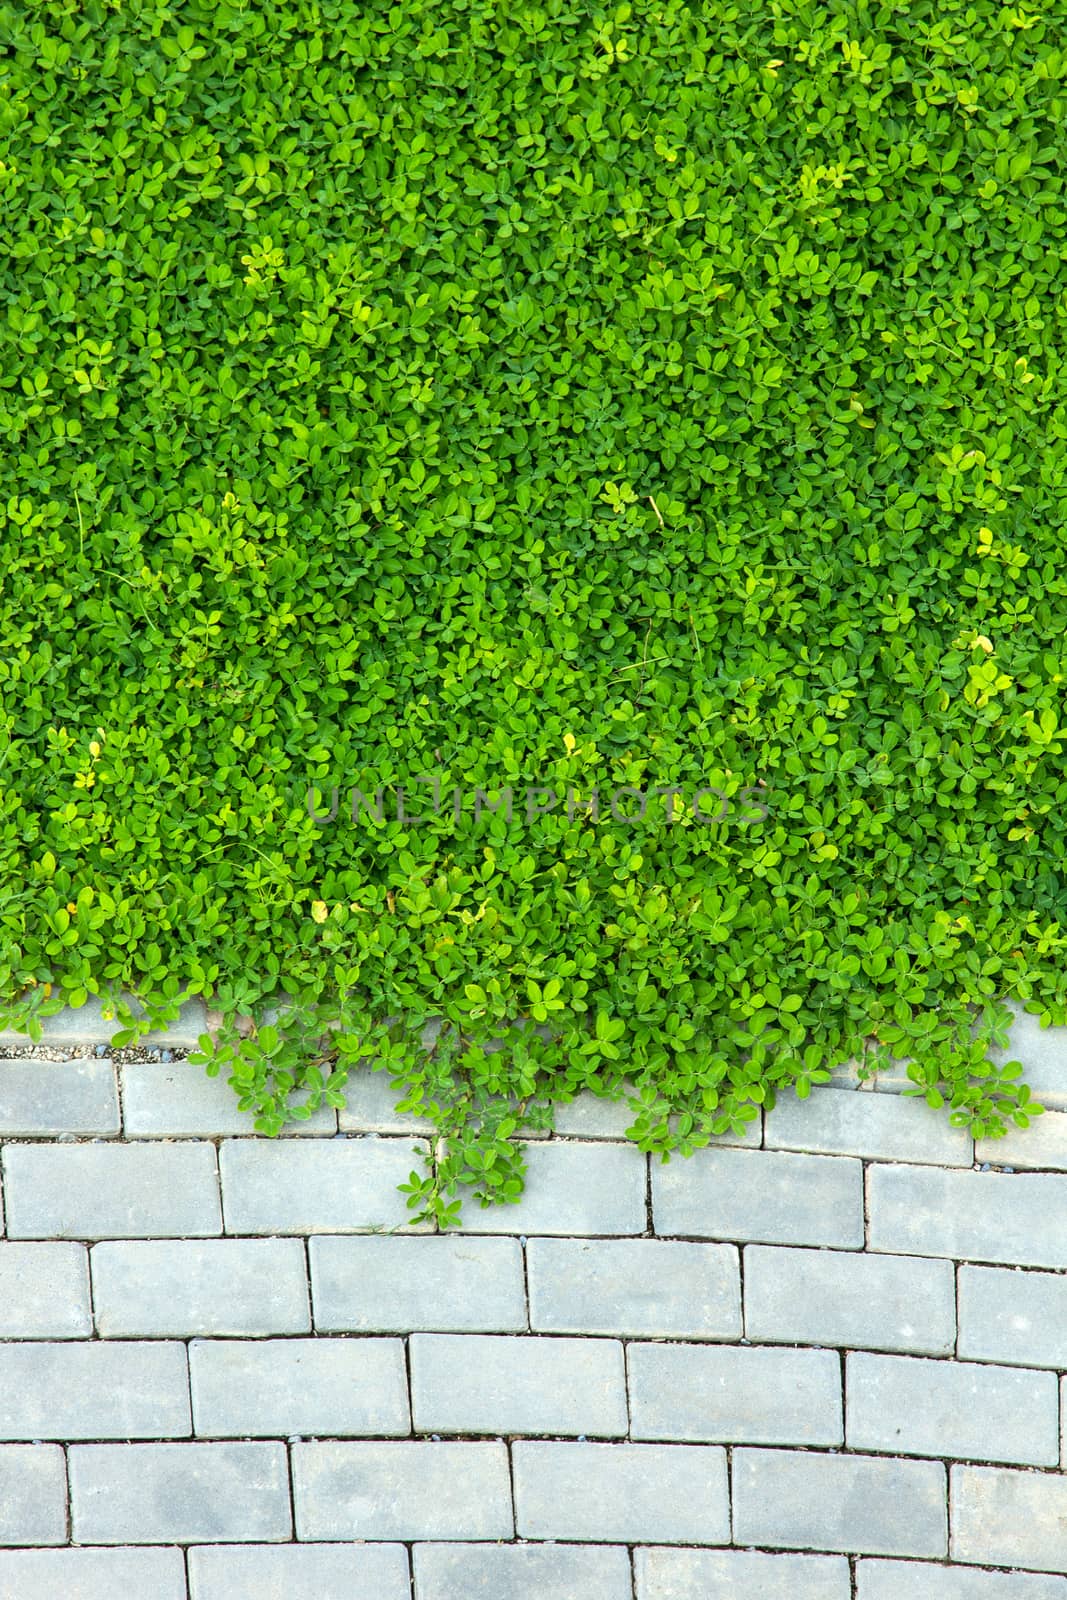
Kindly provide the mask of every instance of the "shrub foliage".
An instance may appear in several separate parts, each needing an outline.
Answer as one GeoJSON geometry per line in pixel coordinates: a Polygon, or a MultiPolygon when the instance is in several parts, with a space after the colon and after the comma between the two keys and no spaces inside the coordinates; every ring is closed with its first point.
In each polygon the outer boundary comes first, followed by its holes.
{"type": "Polygon", "coordinates": [[[994,1066],[1010,996],[1064,1022],[1064,679],[1067,224],[1063,10],[981,0],[532,3],[328,0],[11,0],[0,4],[3,432],[0,822],[0,988],[9,1018],[30,1029],[55,1005],[131,991],[164,1018],[185,991],[210,996],[227,1022],[201,1052],[268,1132],[340,1090],[352,1062],[375,1056],[449,1140],[411,1185],[411,1204],[449,1221],[464,1184],[483,1197],[515,1197],[524,1169],[512,1136],[576,1090],[633,1084],[634,1135],[648,1150],[692,1149],[852,1057],[910,1059],[915,1090],[981,1133],[1032,1110],[1017,1064],[994,1066]],[[552,809],[528,816],[527,788],[554,790],[552,809]],[[271,1026],[260,1008],[279,991],[293,1002],[271,1026]],[[500,808],[473,815],[476,787],[500,808]]]}

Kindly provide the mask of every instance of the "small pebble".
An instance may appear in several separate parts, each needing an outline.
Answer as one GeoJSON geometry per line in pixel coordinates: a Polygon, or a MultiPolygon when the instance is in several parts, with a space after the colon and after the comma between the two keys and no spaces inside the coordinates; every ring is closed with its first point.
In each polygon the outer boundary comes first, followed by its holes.
{"type": "Polygon", "coordinates": [[[170,1049],[165,1049],[160,1052],[160,1059],[164,1062],[170,1063],[169,1062],[173,1061],[173,1053],[170,1049]]]}
{"type": "Polygon", "coordinates": [[[107,1055],[108,1051],[108,1046],[101,1044],[95,1047],[95,1055],[98,1057],[103,1057],[107,1055]]]}
{"type": "Polygon", "coordinates": [[[986,1162],[982,1162],[980,1166],[979,1170],[983,1172],[988,1172],[991,1168],[990,1163],[986,1162]]]}

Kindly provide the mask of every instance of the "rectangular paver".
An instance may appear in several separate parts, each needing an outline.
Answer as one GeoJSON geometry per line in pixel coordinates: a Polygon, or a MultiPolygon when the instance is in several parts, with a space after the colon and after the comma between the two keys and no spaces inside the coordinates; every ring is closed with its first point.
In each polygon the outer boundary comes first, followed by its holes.
{"type": "Polygon", "coordinates": [[[628,1350],[631,1434],[635,1439],[836,1446],[843,1442],[841,1362],[835,1351],[645,1343],[631,1345],[628,1350]]]}
{"type": "Polygon", "coordinates": [[[6,1144],[3,1148],[3,1170],[8,1236],[15,1238],[63,1238],[84,1239],[212,1235],[222,1232],[215,1150],[210,1143],[159,1144],[6,1144]]]}
{"type": "Polygon", "coordinates": [[[883,1560],[862,1560],[857,1565],[857,1600],[1067,1600],[1067,1578],[1020,1572],[993,1572],[971,1567],[933,1565],[883,1560]]]}
{"type": "Polygon", "coordinates": [[[418,1600],[474,1600],[475,1595],[500,1600],[632,1600],[632,1583],[629,1553],[625,1547],[537,1544],[502,1546],[467,1545],[460,1543],[429,1543],[414,1546],[415,1593],[418,1600]]]}
{"type": "Polygon", "coordinates": [[[517,1536],[524,1539],[623,1543],[658,1540],[689,1544],[728,1544],[730,1524],[726,1453],[722,1448],[688,1445],[575,1443],[525,1440],[513,1443],[512,1458],[517,1536]]]}
{"type": "Polygon", "coordinates": [[[412,1214],[397,1187],[414,1171],[423,1172],[422,1146],[411,1140],[366,1138],[327,1140],[274,1141],[258,1139],[226,1140],[220,1147],[219,1158],[226,1232],[240,1234],[339,1233],[405,1226],[412,1214]]]}
{"type": "Polygon", "coordinates": [[[403,1098],[402,1092],[391,1088],[389,1071],[382,1069],[374,1070],[367,1066],[360,1066],[349,1073],[343,1091],[346,1104],[339,1114],[339,1127],[346,1132],[369,1132],[391,1134],[406,1134],[433,1133],[434,1125],[430,1119],[396,1111],[396,1106],[403,1098]]]}
{"type": "Polygon", "coordinates": [[[287,1339],[263,1341],[195,1340],[188,1346],[195,1432],[206,1437],[275,1437],[295,1434],[397,1436],[410,1432],[407,1374],[403,1342],[399,1339],[287,1339]]]}
{"type": "Polygon", "coordinates": [[[859,1249],[864,1244],[864,1222],[862,1165],[858,1159],[736,1149],[699,1150],[691,1158],[652,1163],[653,1216],[656,1234],[799,1245],[823,1245],[859,1249]]]}
{"type": "Polygon", "coordinates": [[[523,1331],[527,1325],[521,1245],[515,1237],[396,1236],[313,1236],[308,1243],[315,1325],[318,1332],[523,1331]]]}
{"type": "Polygon", "coordinates": [[[1057,1377],[1052,1373],[981,1364],[862,1353],[848,1355],[846,1376],[847,1414],[846,1440],[849,1448],[897,1454],[1038,1465],[1058,1465],[1060,1452],[1057,1377]]]}
{"type": "MultiPolygon", "coordinates": [[[[238,1097],[225,1072],[210,1079],[202,1067],[180,1060],[171,1062],[139,1062],[124,1064],[119,1069],[122,1091],[123,1121],[127,1138],[179,1137],[211,1137],[227,1135],[254,1135],[254,1112],[239,1110],[238,1097]]],[[[328,1136],[337,1130],[337,1112],[323,1105],[306,1120],[286,1123],[285,1136],[328,1136]]]]}
{"type": "Polygon", "coordinates": [[[540,1235],[640,1235],[646,1231],[646,1157],[631,1143],[560,1141],[531,1145],[526,1151],[527,1173],[525,1190],[520,1203],[481,1209],[473,1200],[465,1204],[462,1231],[471,1233],[540,1235]]]}
{"type": "Polygon", "coordinates": [[[113,1600],[123,1594],[134,1600],[187,1600],[183,1552],[177,1548],[70,1548],[27,1550],[0,1550],[0,1600],[113,1600]]]}
{"type": "Polygon", "coordinates": [[[958,1259],[1053,1267],[1067,1267],[1067,1177],[1049,1174],[997,1174],[888,1164],[872,1166],[868,1176],[869,1248],[876,1251],[944,1256],[958,1259]]]}
{"type": "Polygon", "coordinates": [[[0,1242],[0,1339],[73,1338],[87,1337],[92,1333],[88,1256],[85,1245],[63,1241],[0,1242]]]}
{"type": "Polygon", "coordinates": [[[636,1600],[738,1600],[749,1596],[756,1600],[852,1600],[848,1561],[842,1557],[731,1551],[653,1548],[635,1550],[636,1600]]]}
{"type": "Polygon", "coordinates": [[[628,1430],[623,1348],[617,1340],[434,1334],[418,1333],[409,1340],[413,1425],[418,1432],[622,1436],[628,1430]]]}
{"type": "MultiPolygon", "coordinates": [[[[977,1141],[976,1146],[977,1160],[1001,1166],[1067,1171],[1067,1112],[1046,1110],[1043,1114],[1033,1119],[1026,1129],[1010,1128],[1002,1137],[977,1141]]],[[[1063,1082],[1067,1089],[1067,1074],[1063,1082]]]]}
{"type": "MultiPolygon", "coordinates": [[[[558,1136],[573,1138],[622,1140],[635,1121],[635,1114],[627,1098],[616,1101],[583,1090],[571,1102],[554,1106],[554,1129],[558,1136]]],[[[713,1138],[713,1147],[721,1145],[744,1145],[758,1148],[762,1141],[762,1118],[759,1112],[741,1134],[727,1134],[713,1138]]]]}
{"type": "Polygon", "coordinates": [[[52,1342],[0,1343],[0,1438],[10,1440],[50,1440],[181,1437],[191,1433],[186,1350],[181,1343],[52,1342]]]}
{"type": "Polygon", "coordinates": [[[959,1310],[958,1354],[962,1357],[1035,1367],[1067,1369],[1067,1277],[1055,1273],[963,1265],[958,1274],[959,1310]]]}
{"type": "Polygon", "coordinates": [[[537,1238],[528,1240],[526,1254],[532,1328],[545,1332],[714,1339],[735,1339],[742,1336],[738,1252],[732,1245],[649,1239],[594,1240],[537,1238]]]}
{"type": "Polygon", "coordinates": [[[73,1539],[82,1544],[128,1544],[250,1542],[285,1540],[292,1536],[288,1471],[285,1446],[278,1442],[188,1443],[74,1445],[68,1449],[73,1539]]]}
{"type": "Polygon", "coordinates": [[[968,1133],[952,1127],[945,1113],[932,1111],[922,1099],[820,1086],[804,1101],[793,1094],[783,1095],[766,1118],[764,1148],[955,1166],[971,1167],[974,1159],[974,1142],[968,1133]]]}
{"type": "Polygon", "coordinates": [[[63,1449],[57,1444],[0,1444],[0,1545],[21,1546],[63,1545],[67,1538],[67,1503],[66,1470],[63,1449]]]}
{"type": "Polygon", "coordinates": [[[322,1545],[200,1546],[189,1552],[189,1600],[410,1600],[409,1560],[402,1544],[322,1545]]]}
{"type": "Polygon", "coordinates": [[[753,1341],[840,1346],[934,1354],[951,1354],[957,1337],[954,1264],[946,1260],[837,1251],[751,1245],[744,1251],[746,1336],[753,1341]]]}
{"type": "Polygon", "coordinates": [[[103,1337],[221,1335],[246,1336],[309,1332],[311,1325],[304,1247],[298,1239],[214,1239],[202,1240],[103,1241],[94,1245],[90,1254],[97,1330],[103,1337]]]}
{"type": "Polygon", "coordinates": [[[948,1534],[945,1467],[939,1463],[800,1452],[740,1449],[733,1452],[733,1535],[737,1544],[856,1553],[936,1557],[946,1555],[948,1534]]]}
{"type": "Polygon", "coordinates": [[[302,1540],[415,1540],[430,1539],[495,1540],[513,1537],[513,1518],[507,1448],[501,1440],[480,1442],[410,1441],[364,1443],[319,1441],[294,1444],[292,1453],[293,1483],[298,1538],[302,1540]]]}
{"type": "Polygon", "coordinates": [[[952,1535],[951,1556],[956,1561],[1027,1569],[1060,1574],[1067,1572],[1067,1475],[972,1466],[954,1466],[951,1470],[952,1535]]]}
{"type": "Polygon", "coordinates": [[[9,1059],[0,1061],[0,1137],[24,1136],[42,1137],[66,1134],[98,1137],[116,1135],[120,1129],[119,1103],[114,1069],[110,1060],[88,1057],[53,1063],[36,1059],[9,1059]]]}

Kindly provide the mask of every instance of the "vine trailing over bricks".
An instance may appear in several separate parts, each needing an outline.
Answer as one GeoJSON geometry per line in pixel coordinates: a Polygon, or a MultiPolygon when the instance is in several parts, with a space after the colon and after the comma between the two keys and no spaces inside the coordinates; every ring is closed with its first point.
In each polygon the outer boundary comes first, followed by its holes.
{"type": "Polygon", "coordinates": [[[633,1084],[633,1136],[652,1151],[690,1150],[855,1055],[910,1058],[915,1089],[979,1134],[1028,1120],[1018,1065],[993,1066],[1011,995],[1064,1022],[1064,448],[1067,420],[1063,11],[973,3],[537,4],[412,0],[401,8],[339,0],[43,0],[1,5],[3,276],[2,758],[0,980],[8,1020],[34,1033],[50,1008],[133,991],[158,1021],[185,991],[207,995],[225,1019],[200,1052],[268,1132],[340,1094],[352,1062],[374,1055],[447,1137],[436,1166],[411,1180],[412,1207],[450,1221],[466,1184],[485,1199],[519,1194],[521,1124],[547,1125],[551,1099],[633,1084]],[[497,811],[452,803],[483,788],[497,811]]]}

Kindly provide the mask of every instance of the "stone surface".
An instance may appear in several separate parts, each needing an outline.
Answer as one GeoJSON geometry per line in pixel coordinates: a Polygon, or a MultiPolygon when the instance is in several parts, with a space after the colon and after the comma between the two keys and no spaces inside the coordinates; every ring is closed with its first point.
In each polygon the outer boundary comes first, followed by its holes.
{"type": "Polygon", "coordinates": [[[411,1600],[408,1553],[400,1544],[323,1545],[201,1546],[189,1551],[189,1600],[411,1600]]]}
{"type": "Polygon", "coordinates": [[[215,1148],[207,1143],[155,1145],[117,1144],[6,1144],[3,1148],[3,1181],[8,1235],[13,1238],[62,1238],[85,1239],[209,1235],[222,1232],[215,1148]]]}
{"type": "Polygon", "coordinates": [[[409,1339],[413,1425],[418,1432],[622,1436],[628,1429],[623,1347],[616,1340],[433,1334],[419,1333],[409,1339]]]}
{"type": "Polygon", "coordinates": [[[443,1536],[463,1540],[511,1539],[514,1530],[507,1449],[502,1442],[401,1441],[356,1443],[323,1441],[298,1443],[292,1449],[293,1491],[299,1540],[434,1540],[443,1536]]]}
{"type": "Polygon", "coordinates": [[[285,1234],[369,1231],[406,1226],[411,1215],[398,1188],[413,1170],[422,1172],[422,1147],[409,1139],[366,1139],[277,1141],[256,1139],[227,1140],[220,1146],[219,1159],[226,1232],[237,1234],[285,1234]]]}
{"type": "Polygon", "coordinates": [[[74,1242],[48,1241],[44,1242],[0,1242],[0,1339],[34,1339],[85,1338],[92,1333],[88,1256],[85,1246],[74,1242]]]}
{"type": "MultiPolygon", "coordinates": [[[[751,1551],[704,1551],[688,1549],[653,1548],[635,1550],[636,1600],[851,1600],[851,1586],[848,1563],[843,1557],[764,1553],[751,1551]]],[[[893,1600],[905,1600],[902,1593],[893,1600]]]]}
{"type": "Polygon", "coordinates": [[[739,1544],[856,1553],[935,1557],[947,1554],[946,1468],[939,1463],[785,1451],[739,1449],[733,1452],[732,1480],[734,1541],[739,1544]]]}
{"type": "Polygon", "coordinates": [[[841,1358],[833,1351],[647,1343],[630,1345],[628,1352],[631,1434],[634,1439],[704,1441],[731,1443],[836,1446],[843,1442],[841,1358]]]}
{"type": "Polygon", "coordinates": [[[398,1339],[317,1339],[259,1341],[195,1340],[188,1346],[195,1432],[204,1437],[275,1437],[295,1434],[395,1436],[410,1432],[407,1376],[403,1342],[398,1339]]]}
{"type": "MultiPolygon", "coordinates": [[[[1002,1137],[977,1141],[975,1148],[977,1160],[1000,1166],[1067,1171],[1067,1112],[1047,1110],[1044,1114],[1034,1118],[1026,1129],[1010,1127],[1002,1137]]],[[[1067,1090],[1067,1072],[1063,1084],[1067,1090]]]]}
{"type": "MultiPolygon", "coordinates": [[[[65,1045],[106,1044],[126,1025],[105,1014],[104,1004],[98,997],[90,996],[85,1005],[76,1009],[66,1007],[53,1015],[42,1018],[42,1045],[61,1047],[65,1045]]],[[[202,1001],[193,998],[179,1008],[179,1017],[165,1029],[148,1031],[137,1042],[139,1046],[165,1045],[175,1048],[194,1049],[206,1027],[206,1012],[202,1001]]],[[[27,1046],[30,1042],[28,1034],[3,1029],[0,1033],[0,1046],[27,1046]]],[[[128,994],[123,997],[136,1015],[144,1015],[143,1008],[128,994]]]]}
{"type": "Polygon", "coordinates": [[[308,1332],[311,1326],[305,1257],[299,1239],[213,1239],[201,1240],[104,1241],[92,1246],[91,1263],[96,1324],[101,1337],[221,1335],[244,1336],[308,1332]]]}
{"type": "Polygon", "coordinates": [[[1054,1373],[1026,1371],[1018,1368],[855,1352],[847,1357],[846,1384],[847,1402],[846,1439],[849,1448],[899,1454],[1051,1466],[1060,1464],[1057,1382],[1054,1373]]]}
{"type": "Polygon", "coordinates": [[[89,1136],[116,1135],[120,1129],[119,1103],[114,1070],[110,1061],[86,1056],[63,1062],[11,1059],[0,1060],[0,1137],[22,1136],[37,1137],[62,1134],[89,1136]]]}
{"type": "Polygon", "coordinates": [[[958,1270],[959,1358],[1032,1367],[1067,1369],[1067,1277],[1056,1273],[963,1265],[958,1270]]]}
{"type": "Polygon", "coordinates": [[[1067,1475],[972,1466],[954,1466],[951,1470],[952,1558],[959,1562],[1013,1567],[1060,1574],[1067,1572],[1067,1475]]]}
{"type": "MultiPolygon", "coordinates": [[[[202,1067],[180,1060],[168,1063],[148,1061],[120,1065],[124,1127],[128,1137],[211,1137],[225,1135],[254,1135],[254,1113],[238,1109],[238,1096],[225,1074],[210,1079],[202,1067]]],[[[286,1123],[287,1136],[318,1136],[334,1134],[337,1128],[337,1113],[322,1105],[309,1120],[286,1123]]]]}
{"type": "Polygon", "coordinates": [[[857,1159],[735,1149],[700,1150],[687,1160],[676,1158],[665,1165],[655,1161],[652,1166],[653,1217],[656,1234],[799,1245],[821,1245],[859,1249],[864,1241],[863,1174],[857,1159]]]}
{"type": "Polygon", "coordinates": [[[992,1572],[971,1568],[882,1560],[862,1560],[857,1565],[857,1600],[1067,1600],[1067,1578],[1027,1573],[992,1572]]]}
{"type": "Polygon", "coordinates": [[[522,1249],[516,1238],[442,1235],[430,1237],[311,1237],[308,1245],[316,1330],[320,1332],[521,1331],[527,1328],[522,1249]]]}
{"type": "Polygon", "coordinates": [[[1067,1268],[1067,1175],[987,1173],[890,1164],[873,1166],[868,1174],[869,1248],[878,1251],[951,1257],[955,1259],[1067,1268]]]}
{"type": "Polygon", "coordinates": [[[764,1148],[971,1167],[974,1159],[974,1141],[964,1131],[951,1127],[946,1113],[933,1111],[920,1099],[887,1094],[859,1094],[851,1090],[820,1086],[803,1101],[794,1094],[783,1095],[766,1121],[764,1148]]]}
{"type": "Polygon", "coordinates": [[[530,1146],[526,1152],[527,1168],[526,1188],[521,1204],[480,1209],[474,1201],[467,1201],[461,1231],[471,1233],[542,1235],[638,1235],[646,1232],[646,1158],[634,1145],[603,1142],[555,1141],[530,1146]]]}
{"type": "Polygon", "coordinates": [[[434,1124],[428,1119],[396,1111],[396,1106],[404,1095],[391,1087],[389,1071],[382,1069],[374,1070],[368,1066],[362,1066],[350,1072],[343,1090],[346,1103],[338,1115],[340,1130],[347,1132],[373,1132],[387,1134],[405,1134],[434,1133],[434,1124]]]}
{"type": "Polygon", "coordinates": [[[114,1600],[121,1594],[139,1600],[186,1600],[185,1565],[181,1549],[144,1547],[123,1549],[67,1548],[31,1550],[0,1549],[0,1600],[114,1600]]]}
{"type": "Polygon", "coordinates": [[[640,1540],[696,1544],[723,1544],[730,1541],[730,1517],[726,1454],[721,1448],[685,1445],[574,1443],[527,1440],[514,1443],[512,1452],[516,1533],[522,1539],[622,1543],[640,1540]]]}
{"type": "Polygon", "coordinates": [[[204,1443],[190,1442],[174,1444],[87,1444],[70,1446],[69,1466],[73,1539],[82,1544],[255,1542],[290,1539],[292,1531],[288,1472],[285,1445],[275,1442],[204,1443]]]}
{"type": "Polygon", "coordinates": [[[67,1483],[63,1449],[57,1444],[2,1444],[0,1448],[0,1545],[21,1546],[63,1545],[67,1537],[67,1483]]]}
{"type": "Polygon", "coordinates": [[[630,1555],[625,1547],[592,1547],[570,1544],[491,1546],[454,1543],[428,1543],[413,1548],[416,1600],[633,1600],[630,1555]]]}
{"type": "Polygon", "coordinates": [[[942,1355],[952,1354],[956,1335],[955,1274],[948,1260],[750,1245],[744,1251],[746,1337],[754,1341],[853,1347],[942,1355]]]}
{"type": "Polygon", "coordinates": [[[1003,1049],[994,1047],[990,1052],[990,1059],[1000,1065],[1012,1059],[1020,1061],[1024,1068],[1022,1079],[1029,1085],[1034,1101],[1050,1108],[1067,1109],[1067,1027],[1059,1026],[1042,1029],[1037,1016],[1027,1013],[1019,1001],[1007,1001],[1007,1007],[1013,1014],[1008,1046],[1003,1049]]]}
{"type": "Polygon", "coordinates": [[[650,1239],[588,1240],[539,1238],[528,1241],[526,1254],[532,1328],[545,1332],[650,1337],[734,1339],[742,1336],[738,1255],[734,1246],[650,1239]]]}
{"type": "Polygon", "coordinates": [[[59,1343],[0,1343],[0,1440],[126,1439],[180,1437],[191,1433],[186,1350],[181,1343],[70,1341],[59,1343]]]}

